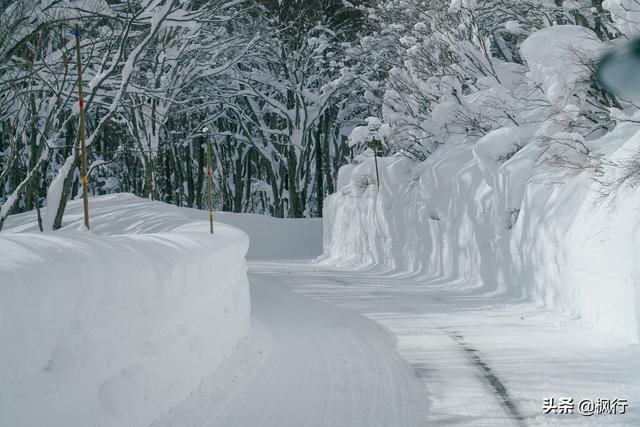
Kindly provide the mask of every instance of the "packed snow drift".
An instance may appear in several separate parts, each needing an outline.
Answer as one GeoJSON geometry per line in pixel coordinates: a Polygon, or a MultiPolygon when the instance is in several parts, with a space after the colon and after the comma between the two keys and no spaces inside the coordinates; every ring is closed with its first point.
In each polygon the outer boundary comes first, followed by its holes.
{"type": "Polygon", "coordinates": [[[36,217],[31,213],[10,217],[0,239],[0,340],[3,344],[0,380],[0,425],[15,426],[57,425],[78,426],[145,426],[189,395],[209,373],[214,370],[249,331],[250,299],[244,258],[248,248],[248,235],[233,227],[216,223],[215,236],[209,235],[206,214],[122,194],[91,199],[92,232],[81,231],[81,202],[70,203],[65,229],[52,233],[35,233],[36,217]]]}
{"type": "MultiPolygon", "coordinates": [[[[452,282],[526,298],[586,320],[603,332],[637,341],[640,322],[640,271],[637,260],[640,255],[640,230],[637,219],[640,197],[634,190],[623,191],[614,201],[601,199],[597,183],[593,182],[587,172],[555,168],[537,164],[542,148],[533,142],[505,160],[500,150],[507,142],[520,140],[514,129],[503,129],[474,144],[463,143],[446,146],[424,162],[414,162],[401,155],[379,159],[381,187],[376,187],[374,161],[370,158],[357,165],[343,167],[340,172],[338,193],[329,197],[325,205],[325,234],[323,262],[344,265],[382,266],[401,272],[420,273],[427,283],[452,282]]],[[[613,133],[589,144],[612,158],[621,157],[640,142],[637,125],[622,125],[613,133]]]]}
{"type": "MultiPolygon", "coordinates": [[[[639,269],[634,261],[639,250],[637,222],[640,197],[621,178],[631,170],[623,165],[634,159],[640,137],[637,119],[613,108],[608,128],[596,128],[584,135],[578,131],[585,109],[589,108],[585,82],[591,72],[584,61],[592,61],[606,49],[591,30],[575,25],[558,25],[535,32],[522,43],[521,52],[527,67],[494,59],[495,76],[482,80],[483,89],[469,94],[454,85],[451,95],[443,95],[422,127],[426,133],[446,141],[420,162],[406,150],[378,160],[380,170],[376,172],[371,148],[357,156],[359,164],[345,166],[339,172],[338,193],[329,197],[325,205],[325,262],[353,265],[377,265],[403,272],[420,273],[429,283],[447,281],[537,302],[590,322],[595,329],[637,342],[640,322],[639,269]],[[490,130],[479,137],[469,136],[469,125],[463,122],[465,114],[485,122],[490,130]]],[[[357,127],[351,135],[352,145],[362,147],[369,137],[390,145],[397,136],[392,129],[380,134],[384,121],[372,131],[370,121],[366,132],[357,127]]],[[[398,113],[391,108],[383,113],[386,119],[397,123],[398,113]]],[[[393,90],[386,96],[393,100],[393,90]]]]}

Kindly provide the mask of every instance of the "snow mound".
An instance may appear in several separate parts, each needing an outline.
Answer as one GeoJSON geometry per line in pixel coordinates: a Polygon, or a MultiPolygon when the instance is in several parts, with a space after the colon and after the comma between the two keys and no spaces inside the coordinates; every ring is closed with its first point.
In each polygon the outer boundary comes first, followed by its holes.
{"type": "Polygon", "coordinates": [[[70,203],[67,227],[56,233],[31,233],[36,218],[30,213],[8,218],[6,233],[0,234],[0,340],[3,344],[0,383],[0,425],[145,426],[188,396],[223,360],[249,330],[250,299],[244,258],[248,247],[248,236],[232,226],[217,224],[215,237],[209,234],[206,214],[152,202],[124,194],[91,199],[93,232],[73,231],[79,228],[81,203],[70,203]]]}

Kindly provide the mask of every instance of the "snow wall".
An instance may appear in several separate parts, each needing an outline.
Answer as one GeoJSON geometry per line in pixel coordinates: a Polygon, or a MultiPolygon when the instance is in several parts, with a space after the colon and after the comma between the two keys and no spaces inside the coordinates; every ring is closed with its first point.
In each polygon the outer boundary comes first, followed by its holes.
{"type": "Polygon", "coordinates": [[[0,340],[2,344],[0,373],[0,426],[145,426],[189,395],[249,331],[250,299],[244,256],[248,247],[248,237],[233,227],[217,224],[215,238],[209,235],[206,214],[147,201],[127,194],[103,197],[90,201],[95,227],[92,233],[74,231],[80,220],[81,204],[72,201],[67,217],[72,221],[66,229],[53,233],[28,233],[21,229],[35,225],[32,214],[10,217],[7,230],[0,235],[0,340]]]}
{"type": "MultiPolygon", "coordinates": [[[[625,189],[614,199],[602,200],[597,185],[585,171],[539,164],[543,147],[530,142],[531,130],[503,128],[493,132],[474,144],[462,141],[445,145],[424,162],[416,162],[400,156],[379,159],[381,187],[377,188],[373,158],[364,159],[360,164],[344,166],[339,173],[338,192],[327,199],[324,212],[324,253],[319,262],[350,267],[376,267],[399,273],[413,273],[428,284],[445,283],[534,302],[583,320],[595,330],[634,342],[638,341],[640,321],[640,226],[640,193],[633,189],[625,189]]],[[[624,158],[640,148],[638,125],[622,124],[605,137],[587,143],[611,159],[624,158]]]]}

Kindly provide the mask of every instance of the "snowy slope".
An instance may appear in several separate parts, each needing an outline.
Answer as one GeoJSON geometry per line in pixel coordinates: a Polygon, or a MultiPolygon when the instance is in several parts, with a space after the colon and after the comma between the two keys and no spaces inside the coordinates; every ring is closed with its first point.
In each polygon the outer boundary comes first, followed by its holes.
{"type": "Polygon", "coordinates": [[[322,255],[322,248],[323,222],[321,218],[301,219],[288,218],[284,219],[252,214],[219,212],[215,214],[215,220],[241,229],[250,236],[250,244],[247,259],[251,260],[258,259],[289,259],[312,258],[322,255]]]}
{"type": "Polygon", "coordinates": [[[183,399],[217,366],[249,330],[249,291],[244,258],[249,243],[246,234],[230,226],[217,224],[215,237],[209,236],[206,215],[196,211],[181,209],[124,194],[91,199],[93,232],[79,231],[81,203],[70,203],[65,229],[55,233],[33,233],[35,218],[31,213],[9,218],[6,230],[0,236],[0,341],[3,347],[0,373],[0,425],[21,426],[48,425],[83,426],[143,426],[183,399]]]}
{"type": "MultiPolygon", "coordinates": [[[[339,191],[328,198],[325,207],[325,234],[323,263],[343,265],[377,265],[390,270],[420,275],[426,284],[456,283],[463,287],[481,287],[484,292],[500,293],[530,300],[584,320],[593,328],[626,340],[637,341],[640,318],[640,272],[636,261],[640,250],[638,221],[639,195],[632,190],[624,190],[612,205],[599,199],[597,187],[586,172],[538,163],[542,147],[531,142],[509,158],[501,151],[509,151],[509,135],[502,130],[498,135],[491,134],[476,143],[449,144],[425,161],[418,164],[401,156],[380,159],[381,189],[377,189],[372,158],[340,170],[339,191]]],[[[611,160],[638,145],[637,125],[619,125],[614,132],[589,144],[611,160]]]]}

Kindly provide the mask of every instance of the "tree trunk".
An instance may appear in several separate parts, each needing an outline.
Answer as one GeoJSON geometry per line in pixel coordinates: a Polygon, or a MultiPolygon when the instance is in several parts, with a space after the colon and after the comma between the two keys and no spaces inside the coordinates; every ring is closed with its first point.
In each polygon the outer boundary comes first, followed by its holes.
{"type": "Polygon", "coordinates": [[[184,160],[186,176],[187,190],[186,205],[191,208],[195,207],[194,206],[195,197],[195,186],[193,174],[192,154],[193,142],[192,142],[186,147],[185,151],[184,160]]]}
{"type": "MultiPolygon", "coordinates": [[[[62,192],[60,198],[58,206],[56,208],[56,214],[53,223],[52,228],[54,231],[60,229],[62,225],[62,222],[67,203],[76,169],[77,169],[79,160],[78,156],[74,153],[74,158],[72,166],[69,169],[64,179],[63,184],[62,192]]],[[[49,209],[53,208],[50,205],[48,208],[49,209]]]]}
{"type": "Polygon", "coordinates": [[[273,169],[273,159],[270,163],[268,160],[265,164],[267,171],[268,180],[271,186],[272,190],[272,195],[273,199],[271,209],[271,215],[278,218],[284,218],[284,209],[283,202],[281,196],[281,187],[278,186],[278,182],[275,171],[273,169]]]}
{"type": "Polygon", "coordinates": [[[205,165],[205,150],[203,142],[200,138],[196,139],[198,146],[198,161],[197,178],[195,192],[196,204],[199,209],[204,209],[203,196],[204,175],[205,165]]]}
{"type": "Polygon", "coordinates": [[[323,182],[323,173],[322,136],[323,132],[322,131],[324,120],[321,120],[316,132],[315,151],[315,175],[316,209],[316,217],[322,217],[324,195],[323,182]]]}
{"type": "Polygon", "coordinates": [[[295,149],[293,146],[288,146],[288,175],[289,197],[289,217],[294,218],[303,218],[303,211],[298,187],[297,164],[295,149]]]}
{"type": "Polygon", "coordinates": [[[325,112],[325,117],[323,122],[324,128],[323,142],[324,148],[323,153],[324,175],[325,173],[326,190],[328,194],[332,194],[335,192],[334,179],[332,171],[331,152],[332,133],[331,126],[330,112],[327,108],[325,112]]]}
{"type": "Polygon", "coordinates": [[[246,212],[253,212],[253,200],[251,188],[252,186],[252,170],[253,166],[252,162],[253,148],[250,148],[247,154],[246,159],[246,168],[245,179],[246,177],[245,186],[245,205],[243,211],[246,212]]]}
{"type": "Polygon", "coordinates": [[[242,204],[244,193],[244,173],[245,157],[248,153],[243,153],[243,148],[236,147],[235,151],[237,156],[236,158],[234,172],[234,183],[233,206],[233,212],[238,213],[242,212],[242,204]]]}

